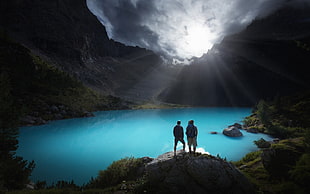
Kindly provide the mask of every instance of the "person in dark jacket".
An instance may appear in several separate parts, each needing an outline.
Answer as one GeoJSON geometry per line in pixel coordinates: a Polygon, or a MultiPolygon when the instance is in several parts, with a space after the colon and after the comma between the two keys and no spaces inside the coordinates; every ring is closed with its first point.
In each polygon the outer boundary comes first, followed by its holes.
{"type": "Polygon", "coordinates": [[[188,123],[188,125],[186,129],[187,140],[188,142],[189,150],[190,154],[192,152],[191,147],[193,144],[193,153],[195,153],[197,145],[197,140],[198,130],[196,126],[194,125],[194,121],[192,120],[191,119],[188,123]]]}
{"type": "Polygon", "coordinates": [[[173,132],[175,138],[174,145],[174,155],[176,155],[176,149],[178,141],[180,141],[183,145],[183,151],[185,151],[185,147],[184,134],[183,127],[181,125],[181,121],[177,121],[177,125],[174,127],[173,132]]]}

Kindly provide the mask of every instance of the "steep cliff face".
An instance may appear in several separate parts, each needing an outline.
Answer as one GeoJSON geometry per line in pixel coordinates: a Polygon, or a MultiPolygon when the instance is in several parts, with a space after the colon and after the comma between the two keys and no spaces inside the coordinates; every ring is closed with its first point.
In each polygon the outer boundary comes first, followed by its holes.
{"type": "Polygon", "coordinates": [[[117,95],[120,88],[130,89],[134,85],[140,80],[143,73],[158,67],[161,62],[160,58],[152,52],[142,48],[126,46],[122,44],[109,39],[104,27],[88,9],[85,0],[57,0],[53,1],[45,0],[12,0],[10,1],[0,1],[0,8],[1,15],[0,20],[0,28],[8,33],[9,35],[29,48],[34,52],[53,63],[59,68],[78,78],[85,84],[103,93],[117,95]]]}
{"type": "Polygon", "coordinates": [[[266,18],[255,21],[243,31],[239,33],[225,38],[220,44],[216,45],[204,56],[196,60],[194,64],[183,68],[181,73],[172,86],[168,88],[160,94],[160,98],[165,101],[177,103],[196,105],[223,106],[245,106],[252,105],[262,98],[271,98],[277,95],[286,95],[303,90],[309,89],[309,76],[307,75],[308,63],[310,59],[310,7],[298,8],[285,7],[266,18]]]}

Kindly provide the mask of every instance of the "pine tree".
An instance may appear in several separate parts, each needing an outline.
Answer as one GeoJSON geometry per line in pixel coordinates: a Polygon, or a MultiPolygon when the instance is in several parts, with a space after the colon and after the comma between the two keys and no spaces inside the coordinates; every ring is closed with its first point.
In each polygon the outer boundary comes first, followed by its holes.
{"type": "Polygon", "coordinates": [[[257,115],[261,123],[262,124],[266,126],[266,127],[270,126],[271,123],[270,118],[271,120],[270,114],[270,110],[268,105],[264,100],[260,100],[257,106],[257,115]]]}
{"type": "Polygon", "coordinates": [[[18,147],[18,124],[19,116],[16,105],[14,103],[14,99],[11,93],[10,81],[8,73],[1,69],[0,78],[0,189],[22,189],[29,182],[28,177],[30,176],[33,169],[35,165],[33,161],[29,163],[21,157],[15,155],[18,147]]]}

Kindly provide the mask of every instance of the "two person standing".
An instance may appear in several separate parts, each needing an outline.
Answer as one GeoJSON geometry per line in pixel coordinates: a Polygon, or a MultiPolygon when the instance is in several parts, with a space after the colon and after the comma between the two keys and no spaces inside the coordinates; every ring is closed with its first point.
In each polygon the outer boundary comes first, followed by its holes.
{"type": "MultiPolygon", "coordinates": [[[[190,120],[186,129],[187,141],[188,141],[189,153],[192,153],[191,145],[192,147],[193,145],[193,154],[194,152],[195,153],[197,145],[197,140],[198,130],[196,126],[194,125],[194,121],[192,120],[190,120]]],[[[180,141],[183,145],[183,151],[185,151],[185,145],[183,128],[181,125],[181,121],[177,121],[177,125],[174,127],[173,132],[175,138],[174,149],[174,153],[176,156],[176,149],[178,141],[180,141]]]]}

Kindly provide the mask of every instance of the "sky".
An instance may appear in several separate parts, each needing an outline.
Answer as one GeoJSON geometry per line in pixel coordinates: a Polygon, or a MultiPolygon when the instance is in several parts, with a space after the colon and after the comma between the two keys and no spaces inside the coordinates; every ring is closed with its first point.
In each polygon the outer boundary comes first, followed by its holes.
{"type": "Polygon", "coordinates": [[[298,4],[306,2],[310,3],[310,0],[87,0],[87,4],[89,8],[106,28],[109,37],[115,40],[131,46],[137,46],[152,50],[159,54],[179,61],[191,59],[193,57],[200,57],[205,53],[216,43],[220,42],[224,36],[238,32],[246,28],[254,19],[264,17],[286,4],[298,4]]]}

